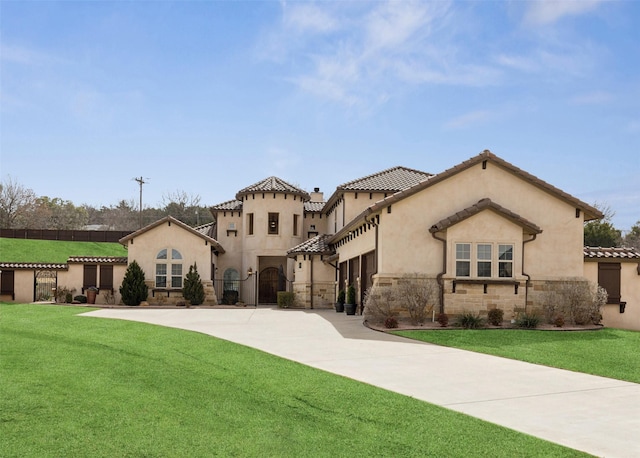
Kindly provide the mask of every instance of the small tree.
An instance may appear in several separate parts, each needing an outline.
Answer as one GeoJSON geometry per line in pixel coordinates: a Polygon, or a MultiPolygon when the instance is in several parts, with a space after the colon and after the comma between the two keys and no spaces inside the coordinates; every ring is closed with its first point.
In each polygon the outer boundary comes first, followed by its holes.
{"type": "Polygon", "coordinates": [[[189,267],[189,271],[186,276],[182,293],[184,298],[189,301],[193,305],[199,305],[203,303],[205,299],[205,294],[201,279],[197,270],[197,265],[195,262],[194,265],[189,267]]]}
{"type": "Polygon", "coordinates": [[[141,302],[146,300],[148,296],[148,288],[145,282],[145,276],[143,271],[137,262],[135,260],[127,267],[122,284],[119,290],[124,304],[134,306],[138,306],[141,302]]]}

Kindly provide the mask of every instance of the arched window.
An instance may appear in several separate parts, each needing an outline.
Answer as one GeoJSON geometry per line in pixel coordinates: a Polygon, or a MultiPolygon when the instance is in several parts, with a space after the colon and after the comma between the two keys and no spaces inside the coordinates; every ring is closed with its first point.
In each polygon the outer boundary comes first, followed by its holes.
{"type": "Polygon", "coordinates": [[[229,268],[225,270],[223,277],[224,283],[223,289],[226,291],[238,291],[239,287],[240,276],[238,271],[233,268],[229,268]]]}
{"type": "Polygon", "coordinates": [[[161,249],[156,256],[156,269],[155,286],[158,288],[164,288],[168,287],[175,288],[182,288],[182,254],[177,250],[171,248],[171,258],[168,257],[169,251],[168,249],[161,249]],[[170,264],[170,272],[167,270],[170,264]]]}

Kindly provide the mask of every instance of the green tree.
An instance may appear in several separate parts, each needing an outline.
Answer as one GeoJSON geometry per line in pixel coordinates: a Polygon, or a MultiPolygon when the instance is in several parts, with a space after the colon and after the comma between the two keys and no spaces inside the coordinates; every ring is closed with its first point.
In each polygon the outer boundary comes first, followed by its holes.
{"type": "Polygon", "coordinates": [[[623,240],[623,244],[627,247],[634,248],[640,251],[640,219],[636,224],[632,226],[630,230],[625,236],[623,240]]]}
{"type": "Polygon", "coordinates": [[[608,205],[604,204],[595,203],[594,207],[601,211],[604,215],[602,219],[588,222],[584,224],[584,245],[595,247],[611,247],[618,246],[621,242],[621,231],[616,229],[610,221],[615,214],[608,205]]]}
{"type": "Polygon", "coordinates": [[[197,270],[197,265],[195,262],[194,265],[189,267],[189,271],[186,276],[182,293],[184,298],[189,301],[193,305],[199,305],[203,303],[205,299],[205,294],[201,279],[197,270]]]}
{"type": "Polygon", "coordinates": [[[138,306],[142,301],[146,301],[148,294],[148,288],[145,282],[145,276],[144,272],[135,260],[127,267],[122,284],[119,290],[124,304],[132,306],[138,306]]]}

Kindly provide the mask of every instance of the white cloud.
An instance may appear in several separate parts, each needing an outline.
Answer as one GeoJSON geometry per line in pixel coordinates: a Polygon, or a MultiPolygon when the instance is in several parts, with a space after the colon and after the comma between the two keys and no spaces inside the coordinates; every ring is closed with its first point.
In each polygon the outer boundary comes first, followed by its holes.
{"type": "Polygon", "coordinates": [[[579,105],[599,105],[608,103],[614,100],[613,95],[607,92],[597,91],[598,92],[593,92],[582,94],[577,95],[571,98],[570,101],[571,103],[579,105]]]}
{"type": "Polygon", "coordinates": [[[492,113],[488,111],[484,110],[480,110],[467,113],[452,119],[445,123],[444,126],[447,129],[462,129],[472,125],[484,123],[492,117],[492,113]]]}
{"type": "Polygon", "coordinates": [[[290,5],[284,4],[283,7],[284,23],[286,27],[301,32],[326,33],[333,31],[338,27],[338,22],[336,18],[331,15],[328,11],[321,9],[314,4],[306,3],[295,3],[290,5]]]}
{"type": "Polygon", "coordinates": [[[574,16],[588,13],[596,9],[604,0],[536,0],[528,3],[529,7],[525,14],[525,22],[534,25],[545,25],[554,23],[566,16],[574,16]]]}

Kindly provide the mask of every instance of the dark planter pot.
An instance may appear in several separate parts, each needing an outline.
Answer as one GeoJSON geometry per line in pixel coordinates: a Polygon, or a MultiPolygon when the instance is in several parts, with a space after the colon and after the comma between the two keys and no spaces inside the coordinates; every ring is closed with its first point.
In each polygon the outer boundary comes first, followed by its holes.
{"type": "Polygon", "coordinates": [[[355,315],[357,306],[356,304],[345,304],[345,310],[347,315],[355,315]]]}
{"type": "Polygon", "coordinates": [[[343,303],[337,302],[335,304],[335,308],[337,313],[341,313],[344,312],[345,308],[343,303]]]}
{"type": "Polygon", "coordinates": [[[89,288],[86,293],[87,299],[87,303],[90,304],[96,304],[97,290],[89,288]]]}

